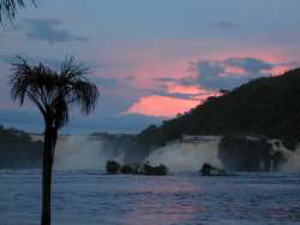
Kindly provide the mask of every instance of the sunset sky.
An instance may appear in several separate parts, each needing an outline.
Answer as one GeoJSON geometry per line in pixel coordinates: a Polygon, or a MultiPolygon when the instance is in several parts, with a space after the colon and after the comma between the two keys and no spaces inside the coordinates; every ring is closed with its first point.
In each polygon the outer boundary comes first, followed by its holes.
{"type": "Polygon", "coordinates": [[[42,120],[35,108],[30,104],[21,108],[10,100],[8,83],[10,64],[18,54],[26,58],[32,63],[43,62],[54,68],[59,69],[60,62],[66,55],[73,55],[79,61],[90,67],[90,79],[98,85],[101,94],[95,112],[86,118],[74,110],[71,122],[64,132],[71,133],[86,133],[107,131],[112,132],[137,132],[154,123],[158,124],[163,120],[184,112],[196,106],[211,95],[217,95],[219,89],[231,89],[253,78],[261,76],[277,75],[290,68],[300,66],[300,1],[296,0],[222,0],[153,0],[149,1],[135,0],[91,0],[87,1],[77,0],[37,0],[38,8],[30,7],[20,12],[13,26],[8,25],[1,27],[0,40],[1,49],[0,56],[0,124],[11,126],[33,132],[42,132],[42,120]]]}

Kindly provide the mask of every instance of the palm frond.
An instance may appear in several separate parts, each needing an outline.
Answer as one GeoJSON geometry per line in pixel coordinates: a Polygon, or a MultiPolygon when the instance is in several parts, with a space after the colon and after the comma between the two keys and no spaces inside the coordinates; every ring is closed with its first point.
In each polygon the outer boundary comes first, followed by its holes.
{"type": "MultiPolygon", "coordinates": [[[[0,0],[0,23],[2,23],[4,18],[8,18],[10,21],[14,19],[17,13],[17,10],[20,8],[25,8],[26,4],[26,0],[0,0]]],[[[31,2],[35,7],[36,5],[36,1],[34,0],[27,0],[27,2],[31,2]]]]}
{"type": "Polygon", "coordinates": [[[61,69],[61,76],[65,77],[68,79],[84,79],[84,75],[88,74],[89,70],[86,66],[85,68],[82,64],[77,64],[75,61],[74,57],[70,56],[72,57],[66,57],[66,58],[62,64],[61,69]]]}
{"type": "Polygon", "coordinates": [[[76,99],[75,104],[79,104],[82,110],[82,111],[88,114],[89,113],[94,109],[96,105],[96,101],[98,97],[99,93],[98,92],[97,86],[87,81],[83,81],[79,80],[73,84],[73,88],[72,93],[73,99],[76,99]]]}
{"type": "Polygon", "coordinates": [[[19,102],[22,106],[26,99],[36,105],[44,116],[45,123],[50,126],[57,128],[64,126],[69,121],[69,106],[74,105],[80,106],[82,111],[88,114],[95,108],[96,103],[99,93],[96,85],[90,83],[84,75],[87,73],[87,69],[80,64],[76,64],[73,58],[67,58],[63,64],[60,74],[41,63],[35,66],[30,66],[25,59],[18,57],[19,62],[12,64],[12,69],[13,73],[10,82],[12,87],[11,92],[12,99],[19,102]]]}
{"type": "Polygon", "coordinates": [[[88,114],[94,109],[96,104],[99,93],[96,85],[92,84],[84,75],[88,74],[88,69],[81,64],[76,63],[73,57],[67,57],[62,65],[60,77],[65,88],[66,88],[65,93],[68,99],[68,103],[79,105],[82,111],[88,114]]]}

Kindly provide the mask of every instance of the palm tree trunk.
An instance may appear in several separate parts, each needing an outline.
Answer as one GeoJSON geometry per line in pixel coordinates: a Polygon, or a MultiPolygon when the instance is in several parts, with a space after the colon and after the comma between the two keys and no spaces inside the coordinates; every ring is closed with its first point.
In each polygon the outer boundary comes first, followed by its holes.
{"type": "Polygon", "coordinates": [[[44,152],[43,159],[42,188],[42,212],[41,225],[50,225],[51,223],[51,191],[52,175],[52,171],[54,155],[54,150],[56,142],[57,136],[57,130],[51,127],[47,126],[46,127],[44,135],[44,152]]]}

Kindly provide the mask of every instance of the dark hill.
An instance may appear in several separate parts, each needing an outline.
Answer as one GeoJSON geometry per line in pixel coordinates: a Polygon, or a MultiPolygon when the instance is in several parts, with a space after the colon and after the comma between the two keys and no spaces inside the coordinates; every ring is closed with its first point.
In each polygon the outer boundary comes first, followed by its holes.
{"type": "Polygon", "coordinates": [[[0,126],[0,169],[28,168],[41,168],[43,143],[39,141],[36,142],[31,140],[30,136],[24,132],[12,129],[6,129],[2,126],[0,126]]]}
{"type": "Polygon", "coordinates": [[[137,136],[137,141],[142,144],[152,144],[156,146],[162,145],[171,140],[181,138],[182,134],[197,135],[261,135],[266,137],[279,138],[290,141],[287,143],[293,143],[300,139],[300,68],[286,72],[282,76],[272,77],[264,77],[253,80],[219,97],[210,97],[205,103],[198,106],[182,116],[166,121],[159,127],[151,126],[146,129],[137,136]]]}

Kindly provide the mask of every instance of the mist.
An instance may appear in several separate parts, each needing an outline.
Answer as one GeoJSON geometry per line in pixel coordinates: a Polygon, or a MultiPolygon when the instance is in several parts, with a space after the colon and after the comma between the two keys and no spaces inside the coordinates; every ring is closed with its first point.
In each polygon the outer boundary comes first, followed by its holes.
{"type": "MultiPolygon", "coordinates": [[[[147,155],[146,153],[140,160],[129,160],[134,157],[134,154],[137,150],[130,152],[131,149],[118,148],[112,143],[108,145],[109,141],[102,139],[94,139],[89,136],[71,136],[63,138],[58,141],[56,150],[54,168],[56,170],[93,170],[104,171],[106,162],[108,160],[113,160],[123,164],[129,162],[127,161],[141,163],[148,162],[152,165],[164,164],[169,168],[171,172],[197,172],[205,162],[219,168],[225,168],[219,157],[219,146],[221,138],[212,140],[195,142],[177,141],[172,142],[163,147],[153,150],[147,155]],[[113,148],[107,147],[109,146],[113,146],[113,148]]],[[[269,140],[268,143],[272,145],[272,152],[281,152],[286,158],[286,162],[281,165],[277,171],[284,172],[300,172],[300,149],[299,145],[293,152],[285,147],[280,140],[269,140]]]]}
{"type": "Polygon", "coordinates": [[[269,143],[271,144],[274,151],[279,151],[285,154],[287,158],[287,162],[282,165],[280,169],[281,172],[294,173],[300,173],[300,145],[298,144],[294,151],[292,151],[285,147],[281,141],[276,139],[274,140],[270,140],[269,143]]]}
{"type": "Polygon", "coordinates": [[[114,152],[109,152],[105,150],[104,145],[104,140],[94,140],[88,136],[69,136],[69,137],[59,140],[57,144],[55,156],[54,169],[59,170],[104,170],[105,166],[107,160],[115,160],[121,162],[123,161],[123,155],[121,154],[117,156],[114,155],[114,152]]]}
{"type": "Polygon", "coordinates": [[[171,143],[166,146],[156,150],[149,155],[146,159],[151,164],[156,165],[163,164],[169,167],[170,170],[175,172],[192,171],[197,171],[201,168],[204,163],[210,163],[210,164],[218,167],[222,167],[221,162],[218,157],[218,150],[219,140],[215,141],[194,143],[190,143],[178,142],[171,143]]]}

